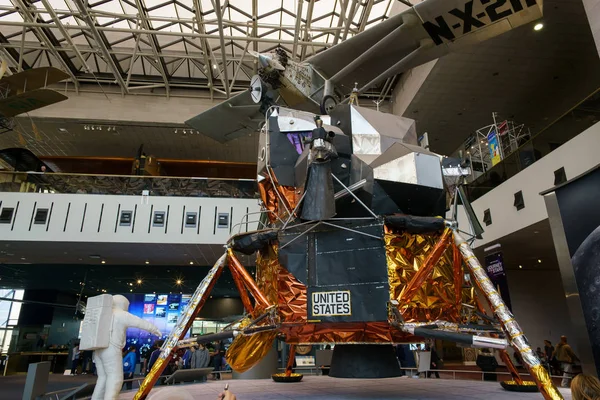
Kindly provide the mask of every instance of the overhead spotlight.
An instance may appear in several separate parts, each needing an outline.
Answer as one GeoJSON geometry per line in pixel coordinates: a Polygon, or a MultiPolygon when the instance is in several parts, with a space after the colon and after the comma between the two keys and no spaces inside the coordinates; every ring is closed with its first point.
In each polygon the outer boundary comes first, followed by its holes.
{"type": "Polygon", "coordinates": [[[102,260],[101,263],[104,264],[107,262],[104,260],[102,260]]]}
{"type": "Polygon", "coordinates": [[[213,64],[213,69],[217,69],[217,64],[213,64]]]}
{"type": "Polygon", "coordinates": [[[192,261],[190,261],[189,264],[192,265],[195,263],[192,261]]]}
{"type": "Polygon", "coordinates": [[[522,265],[519,265],[519,269],[522,269],[522,265]]]}
{"type": "Polygon", "coordinates": [[[176,280],[176,284],[179,285],[183,284],[182,283],[182,281],[183,280],[180,279],[176,280]]]}
{"type": "Polygon", "coordinates": [[[142,280],[140,279],[138,279],[137,282],[138,285],[142,284],[142,280]]]}
{"type": "Polygon", "coordinates": [[[134,290],[130,289],[130,293],[131,292],[134,290]]]}
{"type": "Polygon", "coordinates": [[[145,261],[145,264],[149,265],[147,264],[151,263],[149,261],[145,261]]]}
{"type": "Polygon", "coordinates": [[[174,132],[176,135],[178,133],[178,129],[175,129],[174,132]]]}
{"type": "Polygon", "coordinates": [[[534,26],[534,30],[537,31],[539,31],[543,29],[544,25],[543,23],[538,23],[534,26]]]}
{"type": "Polygon", "coordinates": [[[541,259],[540,259],[538,259],[538,263],[540,263],[541,265],[542,261],[541,259]]]}

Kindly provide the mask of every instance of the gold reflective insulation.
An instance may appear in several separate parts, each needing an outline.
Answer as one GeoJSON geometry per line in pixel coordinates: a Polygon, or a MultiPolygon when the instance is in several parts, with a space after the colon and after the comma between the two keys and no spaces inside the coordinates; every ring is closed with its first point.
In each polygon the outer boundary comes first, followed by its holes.
{"type": "MultiPolygon", "coordinates": [[[[409,301],[400,304],[400,310],[406,322],[422,322],[440,319],[459,322],[460,318],[460,305],[456,302],[457,292],[454,282],[460,282],[461,303],[476,306],[474,287],[466,286],[463,278],[459,279],[455,278],[453,247],[448,245],[428,277],[415,293],[409,301]]],[[[400,301],[408,285],[416,275],[444,233],[426,234],[412,234],[405,232],[392,232],[388,230],[384,237],[386,248],[390,294],[391,299],[400,301]]]]}
{"type": "MultiPolygon", "coordinates": [[[[277,335],[277,331],[266,331],[247,336],[243,335],[238,335],[233,341],[226,353],[226,360],[233,370],[242,373],[248,370],[261,361],[273,347],[273,343],[277,335]]],[[[250,318],[245,318],[239,326],[240,330],[250,323],[250,318]]]]}

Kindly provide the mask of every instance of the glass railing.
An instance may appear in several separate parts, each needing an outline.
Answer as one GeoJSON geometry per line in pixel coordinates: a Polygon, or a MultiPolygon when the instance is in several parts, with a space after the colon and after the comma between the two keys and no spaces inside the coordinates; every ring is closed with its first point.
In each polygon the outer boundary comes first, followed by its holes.
{"type": "Polygon", "coordinates": [[[17,172],[0,172],[0,192],[31,192],[83,194],[118,195],[143,195],[146,190],[152,196],[208,197],[229,198],[258,198],[259,196],[256,180],[171,177],[74,174],[56,173],[17,172]]]}
{"type": "Polygon", "coordinates": [[[600,89],[598,89],[578,105],[537,133],[530,139],[496,165],[485,172],[466,186],[467,196],[471,202],[481,197],[559,147],[582,132],[600,121],[600,89]]]}

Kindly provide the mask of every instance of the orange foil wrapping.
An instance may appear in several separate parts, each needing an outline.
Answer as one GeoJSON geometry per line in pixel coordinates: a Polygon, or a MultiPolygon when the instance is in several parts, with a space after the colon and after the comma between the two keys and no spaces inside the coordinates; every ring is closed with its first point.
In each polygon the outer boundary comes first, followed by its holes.
{"type": "Polygon", "coordinates": [[[299,199],[295,187],[282,186],[277,184],[273,185],[271,181],[267,178],[258,183],[258,186],[261,199],[264,205],[270,212],[268,215],[271,222],[275,222],[277,220],[277,216],[284,220],[289,216],[286,207],[291,212],[295,207],[299,199]],[[281,205],[281,199],[286,203],[281,205]]]}

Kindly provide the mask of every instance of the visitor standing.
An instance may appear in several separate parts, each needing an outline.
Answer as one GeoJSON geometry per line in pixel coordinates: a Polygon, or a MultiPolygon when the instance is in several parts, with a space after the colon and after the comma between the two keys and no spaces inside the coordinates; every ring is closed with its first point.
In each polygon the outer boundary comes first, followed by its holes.
{"type": "Polygon", "coordinates": [[[125,388],[128,390],[132,390],[132,383],[131,379],[133,379],[136,365],[137,361],[137,357],[135,352],[136,350],[135,346],[130,346],[126,355],[123,360],[123,372],[125,383],[125,388]]]}
{"type": "Polygon", "coordinates": [[[77,341],[74,345],[72,352],[72,360],[71,371],[70,375],[75,375],[77,374],[77,370],[79,365],[80,357],[79,343],[77,341]]]}
{"type": "Polygon", "coordinates": [[[497,374],[495,373],[498,366],[498,363],[494,355],[489,350],[484,348],[477,357],[476,362],[477,366],[483,371],[483,379],[486,381],[497,381],[497,374]]]}
{"type": "Polygon", "coordinates": [[[570,382],[573,376],[573,367],[575,363],[579,360],[568,343],[566,336],[561,336],[560,342],[557,346],[554,352],[554,356],[561,365],[561,369],[563,372],[563,378],[561,384],[562,387],[569,387],[570,382]]]}
{"type": "MultiPolygon", "coordinates": [[[[191,368],[195,369],[206,368],[209,366],[210,360],[210,354],[207,348],[203,344],[199,344],[198,346],[192,354],[191,363],[191,368]]],[[[204,376],[201,378],[201,382],[206,382],[208,377],[204,376]]]]}

